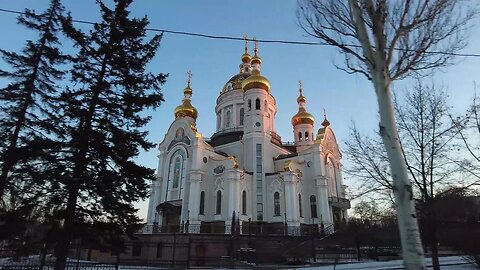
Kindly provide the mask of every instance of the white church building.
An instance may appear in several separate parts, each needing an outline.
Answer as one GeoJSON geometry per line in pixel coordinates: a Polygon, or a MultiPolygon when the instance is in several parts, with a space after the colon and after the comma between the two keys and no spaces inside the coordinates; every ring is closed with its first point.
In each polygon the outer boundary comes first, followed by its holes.
{"type": "Polygon", "coordinates": [[[240,223],[298,226],[306,224],[310,226],[329,226],[348,219],[347,213],[350,203],[345,197],[345,186],[342,179],[341,153],[329,122],[325,117],[319,129],[315,129],[315,118],[307,112],[307,100],[303,93],[301,83],[297,100],[299,112],[291,118],[294,143],[283,142],[275,130],[276,103],[269,80],[261,75],[261,60],[255,43],[254,56],[249,55],[246,45],[239,73],[230,78],[221,90],[216,102],[216,131],[208,140],[196,128],[197,111],[192,104],[192,91],[189,78],[182,103],[174,111],[175,117],[159,147],[160,152],[157,179],[151,184],[147,224],[166,230],[178,229],[185,223],[203,228],[232,224],[233,217],[240,223]]]}

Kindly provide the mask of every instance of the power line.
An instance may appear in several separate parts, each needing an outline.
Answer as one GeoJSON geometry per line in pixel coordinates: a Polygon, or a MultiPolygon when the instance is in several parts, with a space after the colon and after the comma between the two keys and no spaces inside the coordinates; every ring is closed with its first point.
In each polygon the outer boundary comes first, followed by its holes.
{"type": "MultiPolygon", "coordinates": [[[[189,36],[198,37],[210,39],[231,40],[238,41],[245,41],[245,37],[228,36],[224,36],[207,34],[191,32],[170,30],[166,29],[154,28],[146,28],[146,30],[152,32],[167,33],[172,34],[189,36]]],[[[283,44],[296,45],[319,46],[330,46],[334,47],[334,45],[329,44],[322,42],[317,42],[299,41],[291,40],[269,39],[256,39],[257,42],[262,43],[270,43],[283,44]]],[[[434,54],[439,54],[455,56],[468,57],[480,57],[480,54],[470,53],[455,53],[449,52],[431,51],[427,51],[423,53],[434,54]]],[[[23,12],[11,10],[0,8],[0,12],[10,13],[15,14],[22,15],[26,14],[23,12]]],[[[97,24],[94,22],[76,19],[72,19],[72,22],[91,25],[97,24]]],[[[344,46],[349,47],[360,48],[360,45],[350,44],[343,44],[344,46]]],[[[402,49],[396,48],[395,50],[403,51],[402,49]]],[[[253,41],[253,39],[248,39],[246,40],[253,41]]]]}

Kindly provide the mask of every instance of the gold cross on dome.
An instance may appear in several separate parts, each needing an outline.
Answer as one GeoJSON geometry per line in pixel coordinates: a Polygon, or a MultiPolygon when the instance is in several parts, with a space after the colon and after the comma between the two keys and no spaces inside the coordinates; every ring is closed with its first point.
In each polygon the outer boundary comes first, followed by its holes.
{"type": "Polygon", "coordinates": [[[188,86],[190,86],[192,75],[192,73],[190,69],[187,73],[188,77],[188,81],[186,82],[188,82],[188,86]]]}
{"type": "Polygon", "coordinates": [[[301,96],[303,93],[302,85],[302,81],[301,80],[297,81],[299,82],[299,90],[301,96]]]}
{"type": "Polygon", "coordinates": [[[257,56],[258,48],[258,42],[256,38],[256,37],[253,38],[254,44],[254,55],[257,56]]]}
{"type": "Polygon", "coordinates": [[[244,40],[245,44],[245,54],[249,53],[248,52],[248,36],[247,35],[243,35],[244,40]]]}

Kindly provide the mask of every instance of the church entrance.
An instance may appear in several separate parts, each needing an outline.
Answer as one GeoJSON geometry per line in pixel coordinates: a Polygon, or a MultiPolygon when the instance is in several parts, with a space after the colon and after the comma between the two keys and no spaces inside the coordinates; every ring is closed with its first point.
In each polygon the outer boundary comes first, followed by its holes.
{"type": "Polygon", "coordinates": [[[161,232],[179,232],[180,228],[181,210],[182,200],[176,200],[174,201],[170,201],[164,202],[158,205],[156,209],[161,215],[162,220],[161,225],[161,232]]]}

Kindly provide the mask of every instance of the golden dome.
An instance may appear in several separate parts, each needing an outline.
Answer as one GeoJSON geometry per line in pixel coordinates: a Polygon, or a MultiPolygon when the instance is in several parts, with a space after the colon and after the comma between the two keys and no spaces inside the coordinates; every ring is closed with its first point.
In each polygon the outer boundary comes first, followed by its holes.
{"type": "Polygon", "coordinates": [[[306,98],[301,94],[297,97],[297,103],[304,102],[306,102],[306,98]]]}
{"type": "Polygon", "coordinates": [[[248,63],[250,62],[252,58],[248,53],[249,52],[245,52],[241,57],[242,62],[244,63],[248,63]]]}
{"type": "Polygon", "coordinates": [[[324,128],[320,128],[317,133],[316,141],[320,143],[322,143],[323,140],[325,136],[326,128],[325,126],[324,128]]]}
{"type": "Polygon", "coordinates": [[[184,90],[184,94],[187,94],[192,95],[192,90],[189,84],[188,85],[184,90]]]}
{"type": "Polygon", "coordinates": [[[292,118],[291,122],[293,126],[295,126],[299,124],[309,124],[313,126],[316,119],[303,108],[300,108],[298,113],[292,117],[292,118]]]}
{"type": "Polygon", "coordinates": [[[190,100],[184,99],[181,105],[177,106],[174,111],[174,114],[176,118],[180,117],[184,117],[187,116],[192,118],[195,119],[198,117],[198,112],[195,107],[192,106],[190,100]]]}
{"type": "Polygon", "coordinates": [[[256,63],[261,64],[262,61],[260,57],[256,55],[251,59],[251,63],[254,64],[256,63]]]}
{"type": "Polygon", "coordinates": [[[270,83],[268,79],[263,76],[261,76],[259,72],[260,71],[254,70],[250,76],[244,80],[243,79],[242,86],[243,90],[246,91],[253,88],[259,88],[268,91],[270,90],[270,83]]]}
{"type": "Polygon", "coordinates": [[[221,93],[224,93],[228,91],[238,89],[242,89],[242,84],[244,80],[250,76],[250,73],[239,73],[230,78],[224,86],[221,93]]]}
{"type": "Polygon", "coordinates": [[[331,124],[330,123],[327,119],[325,115],[324,121],[320,124],[322,124],[322,126],[327,127],[331,124]]]}

